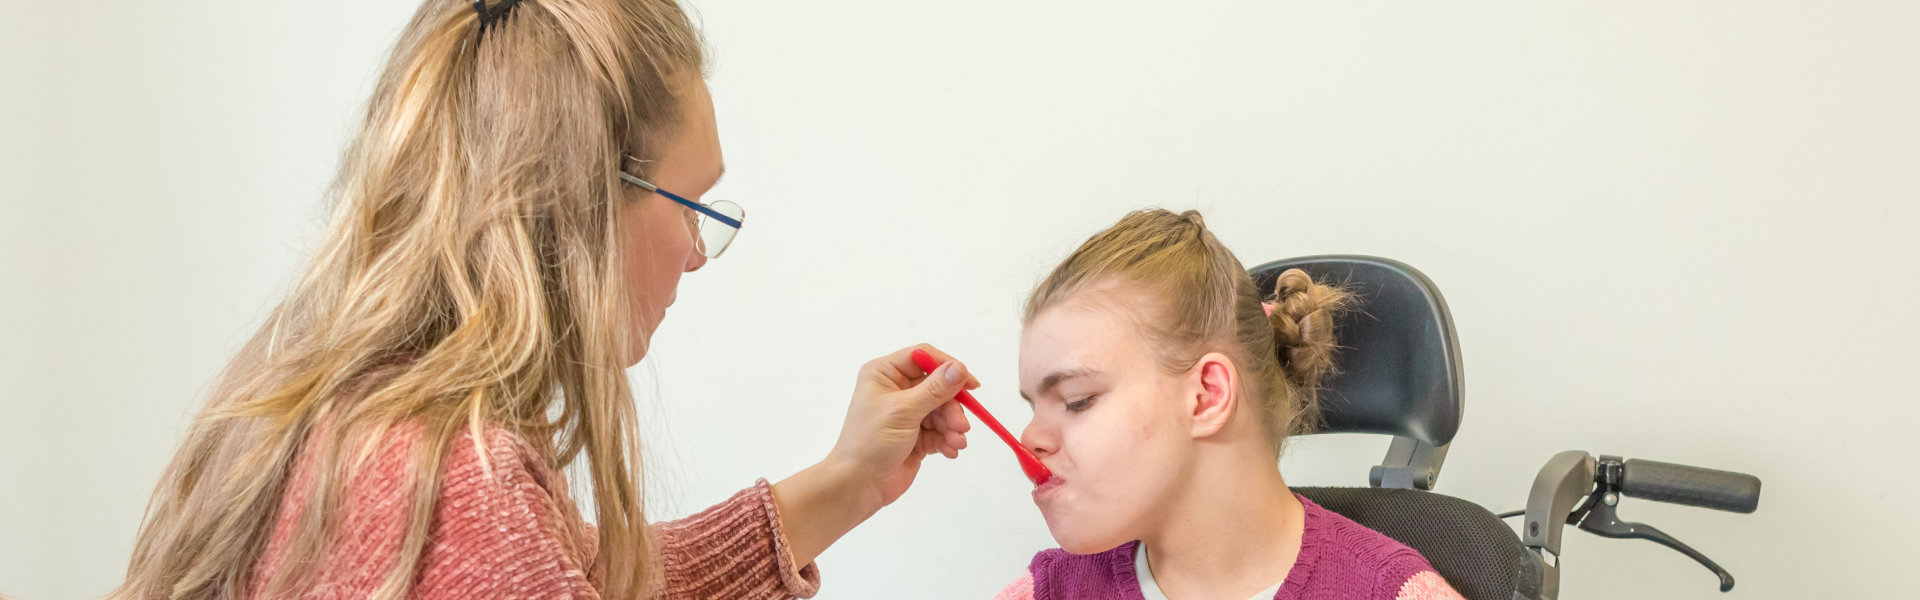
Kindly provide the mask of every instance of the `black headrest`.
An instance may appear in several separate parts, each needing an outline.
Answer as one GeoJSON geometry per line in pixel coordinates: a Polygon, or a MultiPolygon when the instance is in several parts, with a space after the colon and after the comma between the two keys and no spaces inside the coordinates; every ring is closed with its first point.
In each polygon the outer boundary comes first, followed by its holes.
{"type": "Polygon", "coordinates": [[[1335,374],[1323,382],[1320,400],[1324,418],[1323,432],[1363,432],[1401,436],[1436,446],[1448,445],[1459,428],[1463,411],[1463,380],[1457,341],[1446,304],[1434,283],[1414,267],[1384,258],[1347,255],[1325,255],[1279,260],[1250,269],[1257,286],[1268,296],[1281,273],[1294,267],[1306,271],[1317,283],[1342,285],[1357,297],[1357,306],[1335,321],[1335,341],[1341,348],[1335,358],[1335,374]]]}

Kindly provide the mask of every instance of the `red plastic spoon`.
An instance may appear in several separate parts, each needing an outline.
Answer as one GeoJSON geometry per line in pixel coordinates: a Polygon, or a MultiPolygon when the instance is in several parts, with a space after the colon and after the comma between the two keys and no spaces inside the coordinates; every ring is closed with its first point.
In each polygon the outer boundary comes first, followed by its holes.
{"type": "MultiPolygon", "coordinates": [[[[1051,471],[1043,464],[1005,428],[967,391],[962,389],[954,399],[982,421],[1013,449],[1026,476],[1036,485],[1043,484],[1052,477],[1051,471]]],[[[940,365],[929,353],[921,349],[914,349],[911,354],[911,359],[925,372],[931,375],[940,365]]]]}

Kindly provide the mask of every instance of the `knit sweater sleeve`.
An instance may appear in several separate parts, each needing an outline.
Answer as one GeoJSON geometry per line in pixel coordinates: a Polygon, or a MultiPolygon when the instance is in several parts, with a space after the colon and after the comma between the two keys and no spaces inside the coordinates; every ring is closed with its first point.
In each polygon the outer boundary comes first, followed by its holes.
{"type": "Polygon", "coordinates": [[[1034,581],[1031,574],[1025,574],[1007,586],[995,596],[993,600],[1034,600],[1034,581]]]}
{"type": "Polygon", "coordinates": [[[1462,596],[1436,571],[1426,559],[1410,548],[1399,547],[1386,558],[1378,568],[1374,592],[1370,597],[1386,600],[1464,600],[1462,596]]]}
{"type": "Polygon", "coordinates": [[[663,600],[811,598],[818,590],[821,581],[815,564],[795,565],[768,482],[763,479],[721,503],[686,518],[654,525],[664,563],[663,600]]]}
{"type": "Polygon", "coordinates": [[[1398,589],[1394,600],[1464,600],[1461,594],[1436,572],[1429,570],[1417,573],[1404,581],[1398,589]]]}
{"type": "MultiPolygon", "coordinates": [[[[509,434],[489,435],[484,452],[464,440],[456,443],[449,458],[432,534],[414,594],[422,600],[478,598],[600,599],[601,578],[595,567],[597,539],[593,527],[584,522],[568,497],[564,479],[536,459],[524,442],[509,434]]],[[[794,565],[767,482],[762,480],[727,500],[686,518],[652,525],[662,570],[656,591],[659,600],[752,599],[808,598],[818,591],[819,575],[815,565],[794,565]]]]}

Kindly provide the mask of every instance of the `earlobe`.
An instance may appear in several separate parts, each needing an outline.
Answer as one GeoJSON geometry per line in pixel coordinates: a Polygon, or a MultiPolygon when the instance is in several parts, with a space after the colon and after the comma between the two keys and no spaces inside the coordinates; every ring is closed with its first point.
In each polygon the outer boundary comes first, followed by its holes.
{"type": "Polygon", "coordinates": [[[1225,355],[1218,353],[1209,353],[1196,362],[1192,375],[1194,379],[1192,409],[1193,437],[1198,438],[1212,436],[1224,430],[1236,408],[1237,400],[1237,373],[1232,363],[1225,355]]]}

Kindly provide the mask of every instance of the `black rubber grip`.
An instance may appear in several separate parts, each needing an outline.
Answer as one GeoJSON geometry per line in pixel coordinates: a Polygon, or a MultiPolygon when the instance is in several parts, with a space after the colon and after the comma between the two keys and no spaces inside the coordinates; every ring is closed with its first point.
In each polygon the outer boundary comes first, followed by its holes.
{"type": "Polygon", "coordinates": [[[1739,473],[1638,459],[1627,459],[1624,464],[1621,492],[1630,497],[1742,513],[1753,513],[1757,508],[1762,482],[1755,476],[1739,473]]]}

